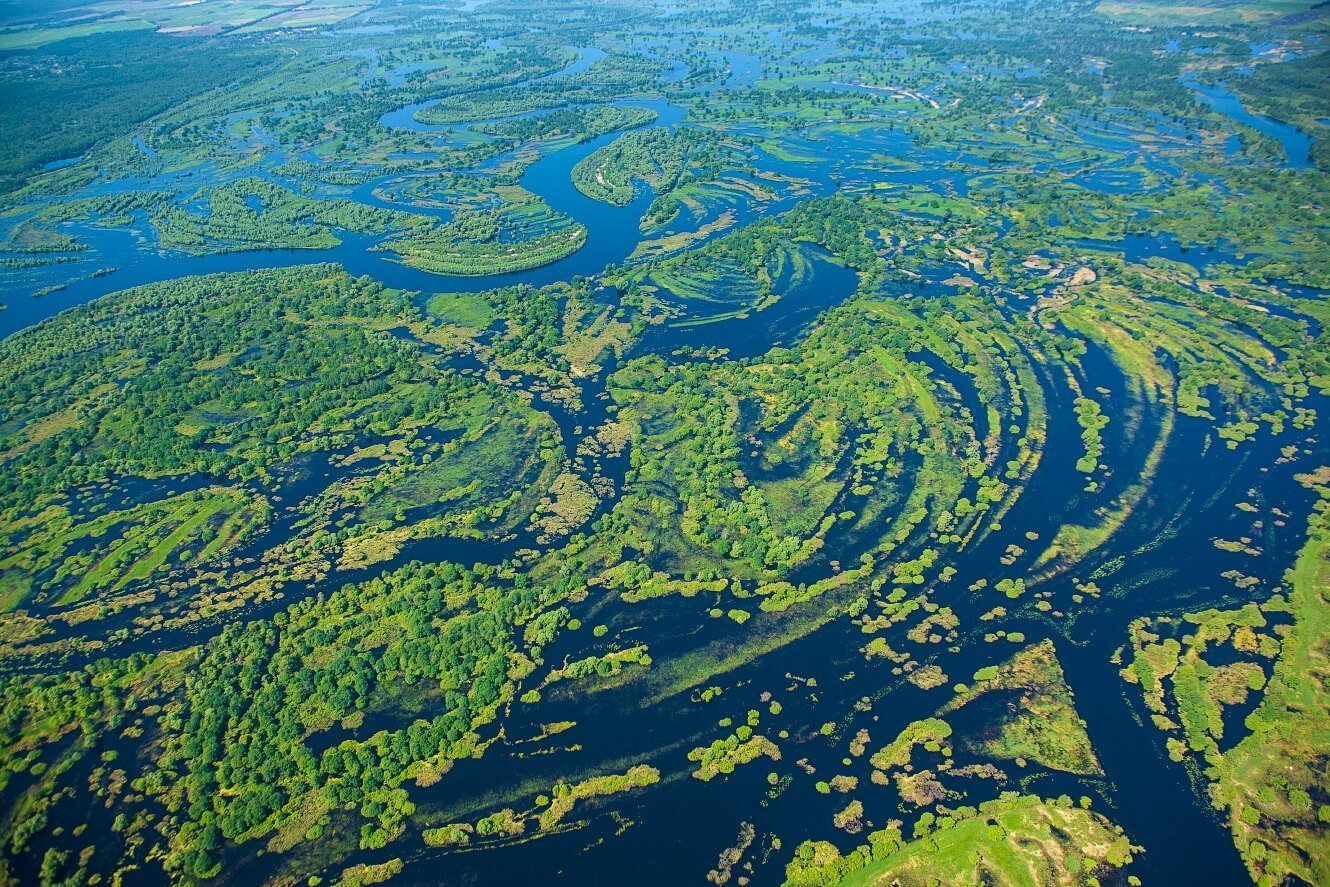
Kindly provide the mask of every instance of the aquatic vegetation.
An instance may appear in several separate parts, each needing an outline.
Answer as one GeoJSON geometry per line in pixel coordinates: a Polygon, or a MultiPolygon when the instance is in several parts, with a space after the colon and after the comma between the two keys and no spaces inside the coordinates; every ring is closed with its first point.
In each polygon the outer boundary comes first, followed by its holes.
{"type": "Polygon", "coordinates": [[[422,838],[427,845],[433,847],[465,847],[479,844],[492,845],[508,840],[525,838],[529,822],[538,834],[548,834],[579,826],[564,821],[580,802],[624,793],[658,784],[660,777],[659,770],[648,765],[642,764],[628,769],[626,773],[595,776],[570,784],[561,781],[553,785],[548,792],[537,795],[532,810],[519,812],[507,807],[479,819],[474,823],[453,823],[423,830],[422,838]]]}
{"type": "MultiPolygon", "coordinates": [[[[81,350],[62,349],[73,329],[56,324],[42,332],[52,352],[14,352],[5,381],[12,435],[3,462],[10,553],[2,563],[6,606],[66,607],[92,595],[107,600],[170,576],[173,590],[240,589],[266,573],[325,572],[329,556],[364,561],[366,537],[412,520],[408,534],[384,537],[392,547],[423,535],[474,532],[488,522],[517,524],[536,504],[513,492],[532,484],[548,490],[560,457],[547,451],[554,428],[515,402],[506,422],[493,421],[505,394],[418,360],[417,352],[383,330],[422,322],[407,298],[324,266],[251,277],[202,279],[193,286],[133,292],[80,319],[81,350]],[[262,529],[276,517],[271,495],[308,458],[342,451],[350,465],[367,458],[379,471],[332,483],[315,497],[298,497],[282,510],[343,508],[336,525],[326,516],[309,528],[303,551],[267,552],[268,566],[227,575],[222,560],[243,543],[263,544],[262,529]],[[224,478],[236,486],[213,486],[172,496],[147,493],[135,508],[110,508],[122,486],[144,479],[224,478]],[[262,304],[276,308],[264,321],[240,323],[262,304]],[[432,434],[456,437],[440,443],[432,434]]],[[[125,600],[139,608],[161,595],[159,591],[125,600]]]]}
{"type": "Polygon", "coordinates": [[[328,249],[339,244],[333,229],[362,234],[381,234],[405,228],[419,228],[428,222],[424,217],[366,206],[349,200],[312,200],[261,179],[247,178],[208,190],[202,199],[207,201],[208,213],[201,215],[190,212],[173,203],[159,204],[150,218],[162,246],[190,252],[211,252],[266,248],[311,249],[328,249]]]}
{"type": "Polygon", "coordinates": [[[485,91],[461,90],[419,111],[415,116],[418,122],[430,125],[458,124],[521,115],[536,111],[586,103],[610,101],[653,84],[663,66],[659,60],[626,52],[610,52],[595,60],[585,70],[545,84],[534,82],[526,86],[494,89],[485,91]]]}
{"type": "Polygon", "coordinates": [[[939,710],[943,716],[960,711],[982,699],[1011,697],[1005,701],[1006,713],[995,714],[996,737],[961,738],[962,743],[998,760],[1030,761],[1057,770],[1085,774],[1096,774],[1102,771],[1075,706],[1051,640],[1028,646],[1000,665],[987,667],[975,673],[973,683],[939,710]]]}
{"type": "Polygon", "coordinates": [[[586,232],[584,227],[552,211],[533,196],[514,187],[504,192],[502,206],[495,209],[477,209],[459,213],[446,223],[427,231],[419,231],[385,241],[382,248],[397,255],[404,264],[433,273],[478,276],[525,270],[549,264],[574,253],[585,244],[586,232]]]}
{"type": "Polygon", "coordinates": [[[659,782],[659,771],[648,765],[638,765],[622,775],[612,775],[592,778],[572,785],[556,784],[552,790],[550,803],[540,815],[540,826],[544,831],[553,828],[571,812],[578,801],[594,797],[619,793],[635,788],[647,787],[659,782]]]}
{"type": "Polygon", "coordinates": [[[750,727],[740,727],[738,731],[725,738],[714,741],[710,746],[693,749],[688,755],[688,760],[696,762],[698,766],[693,775],[704,782],[733,772],[736,767],[748,764],[764,755],[772,760],[778,760],[782,757],[777,746],[764,736],[754,735],[750,727]]]}
{"type": "Polygon", "coordinates": [[[509,138],[519,143],[541,140],[570,138],[585,141],[619,130],[632,129],[652,123],[658,115],[647,108],[605,106],[561,109],[532,117],[522,117],[484,124],[477,124],[473,128],[485,133],[509,138]]]}
{"type": "Polygon", "coordinates": [[[876,770],[888,771],[909,764],[914,745],[930,745],[935,752],[952,734],[951,726],[939,718],[929,718],[909,725],[888,745],[873,754],[870,762],[876,770]]]}
{"type": "Polygon", "coordinates": [[[64,605],[76,603],[91,595],[112,594],[134,582],[148,581],[172,570],[173,564],[209,564],[253,536],[270,520],[272,511],[266,500],[238,489],[216,488],[176,496],[123,511],[113,511],[80,523],[73,520],[69,507],[54,504],[13,523],[8,547],[13,553],[0,562],[0,581],[6,609],[42,603],[64,605]]]}

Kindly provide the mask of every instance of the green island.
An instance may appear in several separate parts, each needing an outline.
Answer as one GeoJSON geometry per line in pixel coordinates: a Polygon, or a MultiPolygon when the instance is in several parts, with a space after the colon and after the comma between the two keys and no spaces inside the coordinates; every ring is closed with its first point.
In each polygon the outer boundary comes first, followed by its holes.
{"type": "Polygon", "coordinates": [[[844,856],[828,842],[807,842],[799,847],[787,869],[785,884],[794,887],[900,885],[939,883],[962,885],[1000,884],[1023,885],[1074,884],[1085,878],[1107,875],[1131,862],[1134,848],[1124,836],[1099,814],[1073,805],[1068,797],[1048,802],[1036,797],[1005,793],[999,798],[916,826],[912,840],[903,839],[899,826],[870,833],[867,844],[844,856]]]}
{"type": "Polygon", "coordinates": [[[985,727],[990,730],[995,722],[998,726],[997,737],[965,740],[995,760],[1014,760],[1022,765],[1029,760],[1057,770],[1085,774],[1098,774],[1102,772],[1065,681],[1051,640],[1026,648],[999,666],[987,666],[975,672],[973,685],[960,692],[938,712],[944,716],[980,702],[990,695],[1007,696],[1007,714],[984,718],[985,727]]]}

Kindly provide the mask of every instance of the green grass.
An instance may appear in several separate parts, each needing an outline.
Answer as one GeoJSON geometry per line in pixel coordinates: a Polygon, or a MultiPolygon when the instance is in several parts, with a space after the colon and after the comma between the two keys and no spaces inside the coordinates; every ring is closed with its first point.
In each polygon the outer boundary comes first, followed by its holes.
{"type": "Polygon", "coordinates": [[[48,604],[57,593],[56,606],[75,604],[91,595],[116,592],[135,582],[150,580],[186,562],[205,563],[230,548],[235,542],[268,519],[269,506],[243,492],[225,487],[181,495],[76,523],[58,509],[48,512],[7,558],[0,560],[0,591],[9,610],[25,602],[48,604]]]}
{"type": "Polygon", "coordinates": [[[429,299],[427,307],[429,312],[444,322],[479,332],[488,328],[493,322],[495,314],[492,307],[483,295],[468,293],[439,293],[429,299]]]}
{"type": "Polygon", "coordinates": [[[911,841],[899,850],[842,879],[840,887],[876,887],[882,885],[946,884],[956,887],[999,884],[1026,887],[1081,883],[1089,870],[1119,868],[1131,860],[1130,843],[1101,816],[1087,810],[1055,804],[1030,796],[983,805],[980,814],[939,830],[928,836],[911,841]]]}
{"type": "Polygon", "coordinates": [[[1107,0],[1096,7],[1097,12],[1106,17],[1134,24],[1160,26],[1201,24],[1209,26],[1259,23],[1305,11],[1319,5],[1315,0],[1258,0],[1236,4],[1214,0],[1193,0],[1189,2],[1169,2],[1162,0],[1107,0]]]}
{"type": "Polygon", "coordinates": [[[454,514],[476,508],[501,506],[506,498],[520,491],[538,474],[545,463],[541,455],[540,438],[543,429],[534,423],[523,425],[519,417],[509,415],[489,424],[484,433],[472,437],[419,469],[410,472],[381,491],[362,512],[362,519],[367,523],[393,519],[400,514],[416,519],[425,515],[454,514]]]}

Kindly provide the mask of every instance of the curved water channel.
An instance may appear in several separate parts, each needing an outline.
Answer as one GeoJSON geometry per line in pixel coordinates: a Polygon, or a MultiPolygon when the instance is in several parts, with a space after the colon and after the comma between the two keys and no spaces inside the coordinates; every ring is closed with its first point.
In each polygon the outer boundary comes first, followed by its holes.
{"type": "MultiPolygon", "coordinates": [[[[80,281],[41,299],[26,299],[13,310],[0,312],[0,333],[8,334],[112,292],[190,275],[290,267],[325,261],[336,262],[354,276],[366,275],[393,288],[422,293],[422,301],[437,292],[481,292],[498,286],[547,284],[597,274],[627,258],[643,239],[638,223],[653,195],[643,188],[629,204],[620,207],[592,199],[573,186],[572,171],[578,162],[622,135],[622,130],[549,152],[525,168],[520,184],[556,210],[587,228],[586,244],[573,254],[544,266],[523,271],[477,276],[444,275],[418,270],[394,261],[375,247],[379,238],[340,232],[341,244],[330,250],[258,250],[203,256],[183,256],[144,248],[136,231],[71,224],[105,260],[121,266],[117,272],[80,281]]],[[[656,327],[633,346],[633,354],[670,352],[681,346],[722,349],[737,357],[757,356],[778,345],[790,345],[821,311],[848,298],[856,290],[858,275],[812,250],[809,274],[781,285],[782,298],[761,310],[697,325],[656,327]]],[[[326,580],[293,589],[276,600],[180,627],[129,636],[115,646],[120,653],[166,649],[199,642],[233,619],[263,617],[286,607],[294,599],[382,573],[413,560],[498,563],[539,546],[529,530],[500,539],[434,538],[409,541],[394,559],[359,570],[335,571],[326,580]]],[[[302,515],[297,508],[340,479],[375,470],[374,460],[363,461],[354,469],[333,468],[325,459],[296,467],[274,493],[275,500],[286,504],[268,530],[233,554],[251,559],[290,539],[302,515]]],[[[581,381],[583,407],[579,412],[538,396],[535,402],[558,423],[570,459],[584,433],[604,423],[608,399],[603,386],[616,361],[598,375],[581,381]]],[[[439,99],[406,106],[381,118],[385,126],[449,135],[493,121],[440,125],[421,123],[414,115],[439,99]]],[[[353,200],[411,212],[431,212],[431,208],[386,200],[377,189],[412,177],[381,176],[353,190],[353,200]]],[[[663,99],[626,100],[614,105],[649,109],[657,116],[645,126],[674,127],[686,117],[686,110],[663,99]]],[[[78,667],[94,657],[76,653],[18,663],[19,670],[78,667]]],[[[579,49],[580,59],[563,70],[532,79],[529,83],[564,77],[584,70],[605,54],[599,50],[579,49]]],[[[800,198],[791,197],[761,206],[741,206],[734,216],[740,225],[763,212],[779,211],[800,198]]],[[[599,469],[620,489],[627,460],[605,459],[599,469]]],[[[133,610],[100,623],[105,632],[133,629],[133,610]]],[[[829,177],[819,174],[808,180],[819,190],[831,189],[829,177]]],[[[675,64],[668,78],[678,80],[688,71],[675,64]]],[[[598,516],[614,502],[612,494],[599,504],[598,516]]],[[[459,369],[480,372],[459,357],[459,369]]],[[[742,75],[751,76],[753,65],[743,66],[742,75]]]]}
{"type": "MultiPolygon", "coordinates": [[[[44,297],[12,300],[0,314],[0,335],[9,335],[57,313],[119,290],[193,275],[289,267],[327,261],[339,263],[353,276],[367,275],[393,288],[424,292],[479,292],[499,286],[525,284],[538,286],[580,275],[589,276],[625,259],[641,240],[636,223],[651,199],[644,193],[627,206],[617,207],[588,198],[572,185],[571,170],[581,160],[622,134],[616,132],[548,154],[530,165],[521,178],[522,186],[546,201],[551,208],[585,225],[588,242],[578,251],[556,262],[524,271],[482,276],[441,275],[419,270],[392,260],[389,253],[375,250],[380,238],[340,232],[341,245],[329,250],[276,249],[193,256],[146,249],[137,230],[81,226],[77,228],[104,264],[118,269],[110,274],[80,280],[44,297]]],[[[659,116],[656,125],[674,125],[683,119],[686,111],[661,100],[622,104],[654,110],[659,116]]],[[[420,213],[421,208],[375,200],[367,202],[420,213]]],[[[359,189],[367,194],[388,179],[381,179],[359,189]]]]}
{"type": "MultiPolygon", "coordinates": [[[[375,249],[383,238],[339,231],[340,245],[328,250],[264,249],[198,256],[150,248],[146,220],[127,228],[107,228],[81,222],[63,227],[85,241],[101,266],[114,271],[76,280],[40,298],[10,298],[0,313],[0,337],[7,336],[57,314],[112,292],[187,276],[288,267],[326,261],[338,263],[354,276],[367,275],[393,288],[424,293],[451,292],[479,292],[499,286],[526,284],[537,286],[597,274],[627,258],[642,240],[637,224],[653,196],[643,188],[629,205],[619,207],[589,198],[572,184],[571,171],[578,162],[623,135],[622,130],[549,152],[525,169],[520,185],[546,202],[552,209],[584,225],[588,233],[584,246],[569,256],[546,265],[522,271],[470,276],[440,274],[418,270],[393,260],[390,253],[375,249]]],[[[418,122],[416,113],[443,100],[434,99],[402,107],[381,117],[383,126],[422,133],[453,134],[486,124],[543,114],[552,109],[463,124],[437,125],[418,122]]],[[[353,189],[349,198],[372,206],[428,215],[445,216],[438,208],[390,201],[376,193],[385,185],[437,174],[386,175],[353,189]]],[[[687,110],[662,99],[626,99],[611,103],[619,107],[647,109],[657,116],[647,127],[673,127],[684,120],[687,110]]],[[[517,87],[562,79],[586,70],[606,53],[596,48],[576,47],[580,57],[566,68],[519,83],[517,87]]],[[[687,75],[687,68],[674,61],[664,79],[675,83],[687,75]]],[[[748,61],[730,78],[744,80],[753,75],[753,63],[748,61]]],[[[740,223],[755,214],[743,213],[740,223]]]]}
{"type": "MultiPolygon", "coordinates": [[[[1311,136],[1294,126],[1267,116],[1249,111],[1237,94],[1221,85],[1204,84],[1194,77],[1183,77],[1182,82],[1193,90],[1201,102],[1228,118],[1252,128],[1278,142],[1284,152],[1288,169],[1307,169],[1313,166],[1310,156],[1311,147],[1314,141],[1311,136]]],[[[1236,154],[1240,147],[1240,141],[1236,135],[1229,137],[1227,149],[1230,154],[1236,154]]]]}

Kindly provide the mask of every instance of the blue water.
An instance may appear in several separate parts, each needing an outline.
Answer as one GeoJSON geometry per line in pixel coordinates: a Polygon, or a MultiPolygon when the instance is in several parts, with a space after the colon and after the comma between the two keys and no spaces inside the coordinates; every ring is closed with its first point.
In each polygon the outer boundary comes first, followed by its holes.
{"type": "MultiPolygon", "coordinates": [[[[41,298],[6,297],[6,310],[0,312],[0,336],[6,336],[60,312],[114,291],[184,276],[292,266],[320,262],[339,262],[351,275],[368,275],[396,289],[427,292],[456,291],[477,292],[497,286],[523,284],[542,285],[581,275],[590,276],[626,259],[642,239],[637,223],[652,198],[647,192],[622,208],[588,198],[572,185],[571,171],[578,161],[614,140],[616,132],[553,152],[530,165],[522,178],[523,186],[545,199],[551,208],[582,223],[588,230],[587,245],[569,257],[542,267],[512,273],[482,276],[451,276],[420,271],[391,260],[393,254],[376,249],[379,238],[340,232],[341,245],[331,250],[276,249],[193,256],[151,249],[146,222],[128,230],[81,226],[75,228],[98,257],[99,265],[118,269],[110,275],[79,280],[41,298]]],[[[447,210],[393,203],[372,194],[380,179],[355,189],[355,199],[383,207],[447,216],[447,210]]],[[[656,126],[674,126],[685,118],[685,110],[662,100],[621,103],[656,111],[656,126]]]]}
{"type": "Polygon", "coordinates": [[[43,164],[43,169],[48,171],[62,169],[73,165],[81,161],[83,158],[81,155],[72,157],[55,160],[43,164]]]}
{"type": "Polygon", "coordinates": [[[136,147],[146,155],[154,158],[158,156],[158,152],[153,148],[146,144],[142,136],[136,134],[133,140],[136,147]]]}
{"type": "Polygon", "coordinates": [[[761,57],[752,53],[736,50],[725,50],[721,52],[729,68],[729,73],[725,83],[725,89],[738,90],[751,88],[763,75],[763,65],[761,57]]]}
{"type": "MultiPolygon", "coordinates": [[[[587,226],[587,245],[569,257],[541,268],[507,274],[471,277],[430,274],[401,265],[371,237],[339,233],[342,245],[330,250],[267,250],[196,256],[158,251],[146,219],[125,231],[77,225],[65,229],[82,237],[91,248],[74,264],[10,274],[10,286],[27,286],[30,293],[49,283],[68,281],[66,287],[36,299],[11,290],[2,296],[7,308],[0,312],[0,336],[8,335],[65,309],[112,291],[187,275],[289,266],[326,261],[341,263],[351,274],[366,274],[401,289],[425,292],[478,291],[505,284],[546,284],[579,275],[590,276],[625,260],[642,240],[637,224],[651,197],[645,192],[624,208],[588,199],[572,185],[570,171],[580,160],[617,137],[613,134],[556,150],[529,166],[521,182],[525,188],[545,199],[551,208],[587,226]],[[117,269],[102,277],[68,280],[94,267],[117,269]]],[[[842,133],[822,126],[805,132],[804,149],[812,149],[813,163],[786,162],[760,151],[762,166],[809,181],[814,196],[841,187],[852,190],[883,180],[929,187],[940,193],[966,193],[968,177],[947,160],[965,159],[938,149],[916,149],[903,131],[881,128],[861,133],[842,133]],[[914,168],[870,173],[872,156],[883,151],[919,161],[914,168]]],[[[422,213],[446,221],[452,214],[447,208],[402,198],[416,182],[427,181],[435,174],[395,173],[348,190],[345,196],[368,205],[422,213]]],[[[1233,94],[1221,88],[1195,86],[1216,108],[1281,140],[1294,168],[1307,166],[1310,139],[1293,127],[1247,112],[1233,94]]],[[[146,179],[125,179],[91,186],[86,193],[116,193],[131,187],[172,187],[188,193],[200,186],[226,180],[202,165],[146,179]]],[[[431,103],[425,102],[403,107],[382,117],[383,125],[443,137],[474,137],[467,125],[427,125],[415,120],[415,113],[431,103]]],[[[762,76],[761,58],[740,50],[721,50],[730,68],[724,87],[744,89],[762,76]]],[[[658,113],[654,126],[673,126],[684,120],[685,109],[662,100],[624,100],[618,105],[648,108],[658,113]]],[[[587,69],[606,54],[601,49],[579,47],[577,60],[558,71],[535,78],[531,82],[569,77],[587,69]]],[[[284,184],[271,169],[287,158],[274,152],[243,172],[284,184]]],[[[790,200],[764,206],[740,205],[736,220],[740,225],[763,213],[777,212],[794,202],[790,200]]],[[[1085,183],[1112,190],[1131,184],[1102,177],[1085,183]]],[[[677,81],[686,76],[687,66],[673,61],[666,80],[677,81]]],[[[270,140],[257,128],[250,137],[262,146],[270,140]]],[[[153,151],[140,139],[136,142],[149,157],[153,151]]],[[[831,89],[861,89],[850,85],[826,85],[831,89]]]]}
{"type": "Polygon", "coordinates": [[[1196,93],[1200,101],[1232,120],[1250,127],[1278,141],[1285,153],[1288,167],[1294,169],[1311,168],[1310,149],[1314,139],[1294,126],[1247,110],[1237,95],[1223,87],[1203,84],[1191,78],[1184,78],[1184,82],[1196,93]]]}

